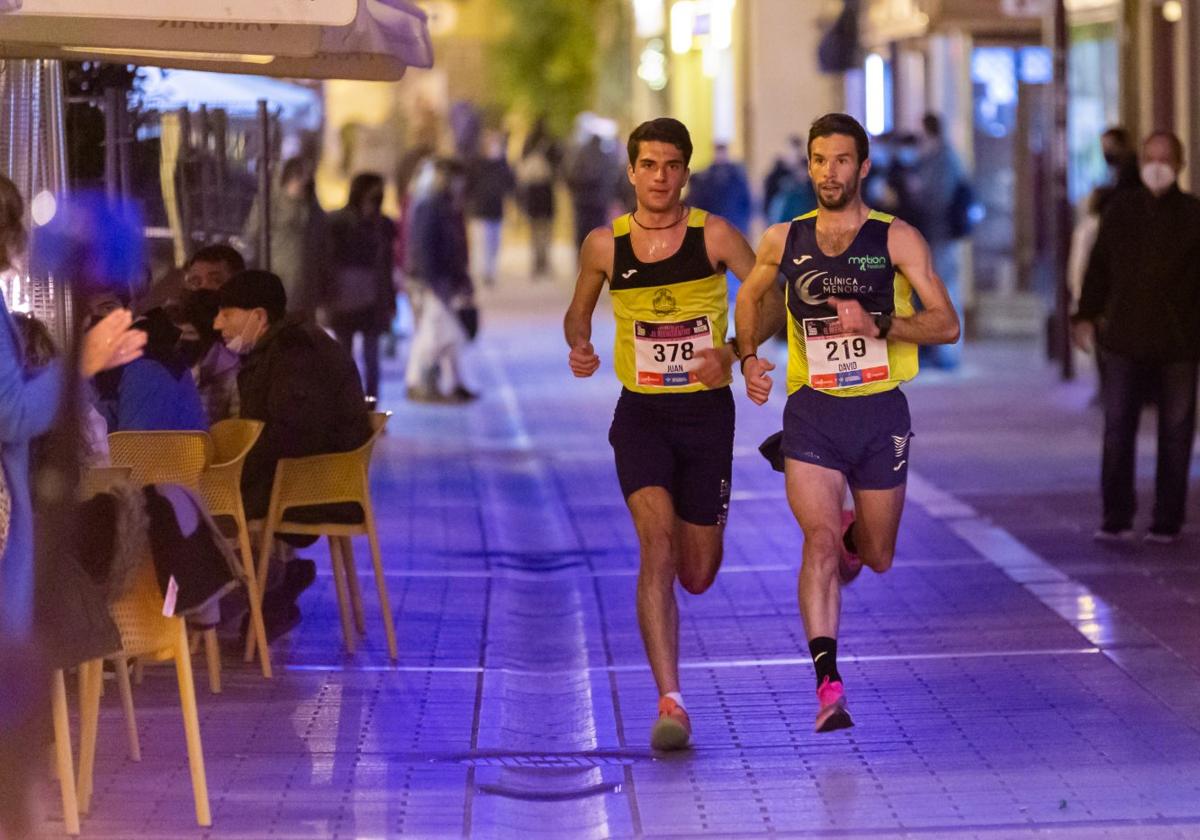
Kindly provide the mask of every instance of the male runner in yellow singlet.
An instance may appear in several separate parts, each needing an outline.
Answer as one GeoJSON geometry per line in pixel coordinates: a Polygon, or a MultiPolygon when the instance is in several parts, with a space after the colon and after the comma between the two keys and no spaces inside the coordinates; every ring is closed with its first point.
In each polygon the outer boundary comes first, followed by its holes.
{"type": "MultiPolygon", "coordinates": [[[[659,118],[642,124],[630,135],[628,176],[636,191],[637,210],[589,233],[582,246],[577,286],[564,322],[570,368],[577,378],[592,376],[601,363],[591,343],[591,317],[605,283],[609,283],[617,329],[613,355],[615,371],[623,386],[609,434],[621,486],[641,544],[636,606],[641,633],[660,696],[658,718],[651,732],[651,746],[663,750],[682,749],[690,744],[691,725],[681,696],[678,669],[678,610],[673,586],[676,578],[689,593],[700,594],[711,586],[720,567],[731,482],[734,416],[730,371],[736,350],[726,339],[728,296],[725,270],[744,280],[754,263],[754,253],[736,228],[722,218],[681,204],[681,193],[688,179],[692,144],[686,127],[675,119],[659,118]]],[[[767,295],[761,320],[765,331],[783,323],[782,297],[767,295]]]]}
{"type": "Polygon", "coordinates": [[[788,315],[788,392],[782,445],[788,501],[805,537],[798,597],[817,677],[818,712],[815,727],[818,733],[852,726],[836,661],[842,584],[854,579],[864,563],[880,574],[891,566],[904,500],[911,430],[907,401],[897,386],[917,375],[917,345],[952,343],[959,337],[959,321],[944,285],[933,273],[929,248],[919,233],[903,221],[865,206],[858,188],[870,169],[868,136],[857,121],[841,113],[818,118],[808,134],[809,173],[817,192],[819,208],[788,223],[772,225],[763,236],[753,271],[737,296],[738,340],[748,395],[761,405],[770,393],[772,363],[756,355],[757,304],[784,274],[788,315]],[[848,483],[854,499],[854,513],[842,515],[841,504],[848,483]],[[924,309],[916,312],[911,298],[914,290],[924,309]]]}

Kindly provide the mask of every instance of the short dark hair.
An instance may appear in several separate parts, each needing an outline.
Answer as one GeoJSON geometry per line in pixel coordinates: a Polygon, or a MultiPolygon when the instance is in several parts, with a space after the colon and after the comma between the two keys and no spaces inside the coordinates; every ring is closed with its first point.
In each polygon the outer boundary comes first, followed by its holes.
{"type": "Polygon", "coordinates": [[[287,159],[281,168],[280,179],[280,184],[286,184],[307,174],[309,167],[308,161],[304,158],[298,156],[287,159]]]}
{"type": "Polygon", "coordinates": [[[1150,141],[1161,137],[1169,142],[1176,162],[1181,167],[1184,163],[1184,148],[1180,139],[1174,132],[1163,129],[1153,131],[1147,135],[1142,144],[1143,149],[1150,141]]]}
{"type": "Polygon", "coordinates": [[[230,245],[223,243],[217,243],[205,246],[194,252],[185,265],[185,269],[190,268],[199,262],[212,263],[224,263],[232,275],[246,270],[245,260],[239,251],[230,245]]]}
{"type": "Polygon", "coordinates": [[[249,270],[238,273],[218,290],[218,308],[237,308],[249,310],[262,307],[267,313],[269,322],[274,323],[283,318],[286,313],[287,299],[285,290],[279,277],[271,272],[260,270],[249,270]]]}
{"type": "Polygon", "coordinates": [[[811,126],[808,137],[807,150],[810,157],[812,144],[817,139],[837,135],[849,136],[854,140],[859,164],[869,158],[869,139],[861,124],[853,117],[843,113],[828,113],[817,119],[811,126]]]}
{"type": "Polygon", "coordinates": [[[1128,152],[1132,150],[1133,146],[1132,138],[1129,131],[1125,128],[1121,126],[1112,126],[1105,130],[1101,135],[1101,141],[1108,139],[1118,146],[1122,152],[1128,152]]]}
{"type": "Polygon", "coordinates": [[[942,122],[940,117],[936,114],[932,112],[926,112],[922,118],[922,127],[926,134],[932,137],[942,137],[942,122]]]}
{"type": "Polygon", "coordinates": [[[353,177],[350,185],[347,206],[356,210],[360,208],[367,195],[372,191],[377,189],[383,192],[385,185],[384,179],[380,174],[373,172],[360,172],[353,177]]]}
{"type": "Polygon", "coordinates": [[[630,165],[635,166],[642,142],[664,142],[675,146],[683,155],[685,166],[689,166],[693,150],[693,145],[688,130],[684,124],[678,120],[668,117],[660,117],[642,123],[630,134],[627,144],[627,152],[630,165]]]}

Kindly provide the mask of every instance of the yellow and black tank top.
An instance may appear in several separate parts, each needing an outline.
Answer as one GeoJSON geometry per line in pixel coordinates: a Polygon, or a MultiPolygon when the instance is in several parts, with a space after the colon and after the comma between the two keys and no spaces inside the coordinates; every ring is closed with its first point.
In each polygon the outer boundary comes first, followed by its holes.
{"type": "Polygon", "coordinates": [[[681,393],[708,390],[695,376],[696,351],[725,344],[728,319],[728,292],[725,272],[712,265],[705,246],[704,229],[707,212],[691,208],[682,245],[672,256],[649,264],[636,258],[631,241],[631,216],[627,214],[613,221],[615,246],[614,263],[609,285],[616,324],[614,365],[618,378],[628,390],[640,393],[681,393]]]}
{"type": "Polygon", "coordinates": [[[816,235],[817,210],[796,218],[790,225],[779,269],[786,279],[789,351],[788,368],[788,394],[806,386],[838,396],[861,396],[890,390],[918,374],[917,346],[911,343],[840,335],[832,296],[857,300],[869,313],[908,317],[913,314],[912,290],[907,277],[890,261],[888,235],[893,216],[873,210],[845,252],[833,258],[822,253],[816,235]]]}

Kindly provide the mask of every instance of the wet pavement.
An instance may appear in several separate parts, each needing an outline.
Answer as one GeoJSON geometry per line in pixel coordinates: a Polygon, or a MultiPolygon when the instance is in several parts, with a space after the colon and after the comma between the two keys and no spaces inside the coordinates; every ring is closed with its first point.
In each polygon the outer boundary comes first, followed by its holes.
{"type": "MultiPolygon", "coordinates": [[[[396,413],[377,452],[372,481],[400,647],[399,664],[389,664],[364,545],[358,545],[368,633],[356,656],[343,653],[328,557],[316,550],[320,577],[301,601],[304,623],[274,647],[275,680],[227,657],[223,695],[198,690],[214,826],[196,829],[172,671],[153,667],[136,691],[144,758],[128,760],[116,691],[103,700],[94,803],[82,835],[95,838],[670,837],[1200,837],[1200,518],[1193,495],[1191,525],[1181,545],[1114,552],[1094,545],[1099,441],[1088,378],[1062,385],[1034,347],[970,347],[961,373],[929,373],[908,389],[916,429],[910,490],[895,568],[883,577],[865,573],[845,592],[840,664],[856,726],[847,732],[813,735],[814,681],[794,594],[801,542],[778,475],[756,453],[757,442],[778,427],[783,393],[761,410],[739,396],[734,488],[724,565],[713,589],[700,597],[680,593],[683,690],[695,729],[695,750],[664,758],[647,748],[657,698],[634,618],[637,544],[615,478],[606,434],[618,388],[611,372],[607,310],[596,317],[603,371],[590,381],[570,378],[558,327],[568,292],[565,284],[517,286],[485,297],[483,333],[469,361],[482,400],[466,407],[405,403],[398,367],[389,368],[383,404],[396,413]]],[[[46,835],[62,834],[53,789],[48,787],[46,835]]],[[[1154,463],[1148,439],[1141,465],[1154,463]]]]}

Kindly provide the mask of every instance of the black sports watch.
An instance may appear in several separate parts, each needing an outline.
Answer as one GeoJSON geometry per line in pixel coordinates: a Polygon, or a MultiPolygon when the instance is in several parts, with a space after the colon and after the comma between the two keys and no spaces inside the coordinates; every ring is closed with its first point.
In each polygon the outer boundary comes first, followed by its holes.
{"type": "Polygon", "coordinates": [[[882,339],[886,339],[893,323],[893,318],[891,314],[887,313],[883,313],[874,316],[874,322],[879,332],[878,338],[882,339]]]}

